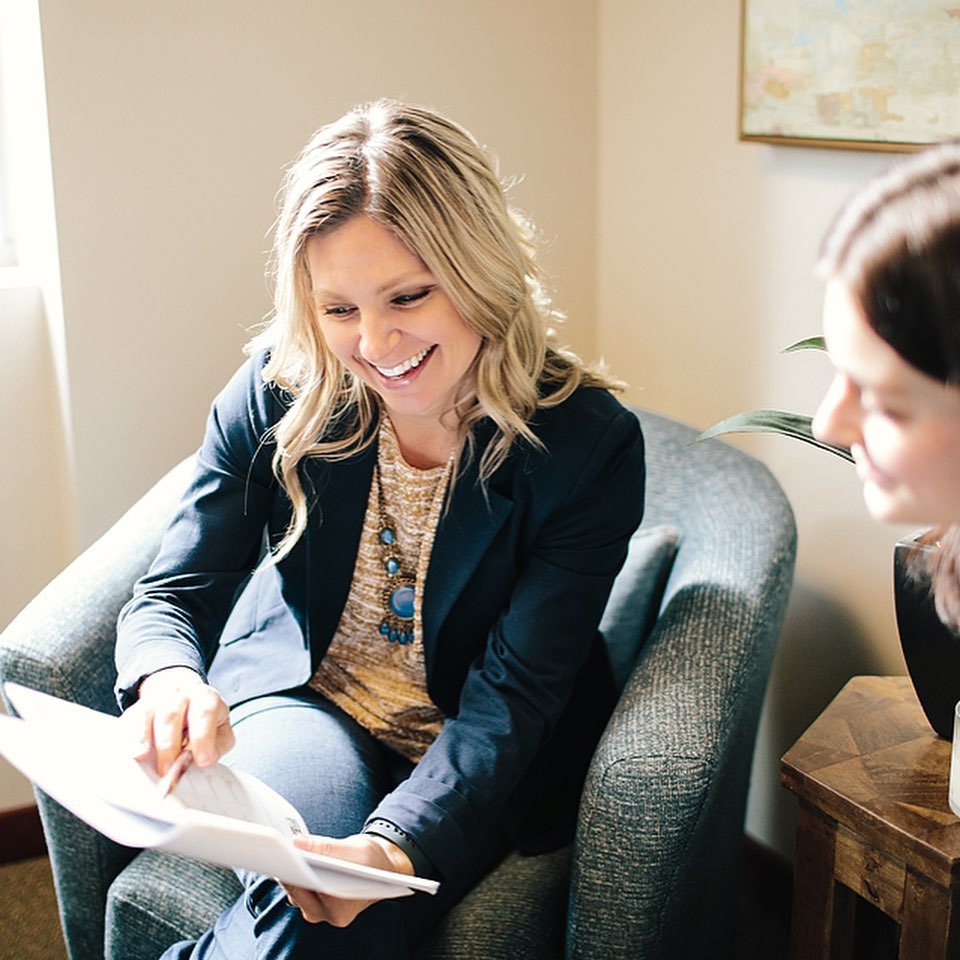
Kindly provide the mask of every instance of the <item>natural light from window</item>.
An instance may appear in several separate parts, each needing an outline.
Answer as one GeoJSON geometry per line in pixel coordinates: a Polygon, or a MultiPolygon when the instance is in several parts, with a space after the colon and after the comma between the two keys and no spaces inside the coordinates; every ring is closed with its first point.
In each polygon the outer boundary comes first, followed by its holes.
{"type": "Polygon", "coordinates": [[[40,284],[48,288],[51,272],[56,270],[55,223],[39,13],[38,0],[0,0],[0,267],[7,275],[14,266],[16,276],[6,282],[40,284]]]}
{"type": "Polygon", "coordinates": [[[60,277],[39,6],[38,0],[0,0],[0,358],[6,359],[14,371],[30,369],[28,359],[20,351],[34,350],[33,363],[52,363],[61,428],[65,431],[68,458],[72,449],[67,350],[60,277]],[[37,355],[38,346],[48,357],[37,355]]]}
{"type": "Polygon", "coordinates": [[[17,263],[14,225],[10,199],[9,175],[7,113],[5,109],[5,92],[7,85],[3,67],[2,49],[0,52],[0,267],[13,266],[17,263]]]}

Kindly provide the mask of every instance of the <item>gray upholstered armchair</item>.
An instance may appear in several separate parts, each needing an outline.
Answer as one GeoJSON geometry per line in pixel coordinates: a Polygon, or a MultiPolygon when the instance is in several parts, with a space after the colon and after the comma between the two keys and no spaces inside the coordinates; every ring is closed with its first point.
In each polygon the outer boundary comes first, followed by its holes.
{"type": "MultiPolygon", "coordinates": [[[[483,882],[418,949],[417,960],[548,958],[676,960],[718,954],[732,938],[746,790],[760,708],[792,578],[796,539],[792,512],[776,482],[762,464],[720,441],[691,445],[696,431],[655,414],[638,410],[646,432],[649,471],[647,514],[614,590],[602,626],[625,689],[596,753],[582,799],[577,838],[573,848],[536,858],[511,857],[483,882]]],[[[40,794],[39,799],[71,960],[153,960],[172,941],[201,932],[239,889],[231,872],[149,851],[118,848],[40,794]]],[[[0,636],[0,677],[114,713],[112,652],[117,612],[157,549],[160,533],[191,468],[187,462],[176,468],[41,593],[0,636]]]]}

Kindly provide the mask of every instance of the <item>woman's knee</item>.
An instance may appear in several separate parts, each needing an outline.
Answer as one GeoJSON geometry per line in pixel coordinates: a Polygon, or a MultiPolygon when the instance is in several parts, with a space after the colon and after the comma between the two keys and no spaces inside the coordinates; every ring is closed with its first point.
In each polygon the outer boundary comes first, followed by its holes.
{"type": "Polygon", "coordinates": [[[345,836],[358,831],[371,811],[392,785],[383,747],[341,712],[317,695],[307,694],[266,697],[240,706],[234,710],[237,745],[225,760],[231,767],[252,773],[282,795],[299,811],[311,833],[335,836],[345,836]]]}

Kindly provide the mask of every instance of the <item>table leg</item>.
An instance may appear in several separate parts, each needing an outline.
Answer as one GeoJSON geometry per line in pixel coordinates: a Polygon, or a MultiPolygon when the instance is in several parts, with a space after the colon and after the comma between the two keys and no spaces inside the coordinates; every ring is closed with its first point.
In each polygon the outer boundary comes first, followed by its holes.
{"type": "Polygon", "coordinates": [[[845,960],[851,956],[855,897],[853,892],[835,880],[834,865],[837,825],[801,799],[797,820],[796,849],[790,960],[845,960]]]}
{"type": "Polygon", "coordinates": [[[901,926],[899,960],[956,960],[960,955],[960,919],[950,891],[940,886],[927,877],[908,868],[905,891],[901,926]]]}

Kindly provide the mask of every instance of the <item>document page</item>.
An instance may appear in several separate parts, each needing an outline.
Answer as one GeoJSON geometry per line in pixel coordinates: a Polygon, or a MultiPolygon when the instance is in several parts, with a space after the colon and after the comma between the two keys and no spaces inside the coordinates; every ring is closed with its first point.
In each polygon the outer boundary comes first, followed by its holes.
{"type": "Polygon", "coordinates": [[[307,832],[303,819],[290,803],[257,778],[221,764],[203,768],[189,766],[172,794],[162,798],[157,786],[160,779],[150,764],[133,759],[120,719],[9,682],[4,689],[21,718],[0,715],[0,752],[48,795],[107,837],[125,846],[160,848],[226,866],[239,867],[336,896],[366,898],[407,896],[417,890],[435,894],[438,883],[298,850],[291,838],[307,832]]]}

